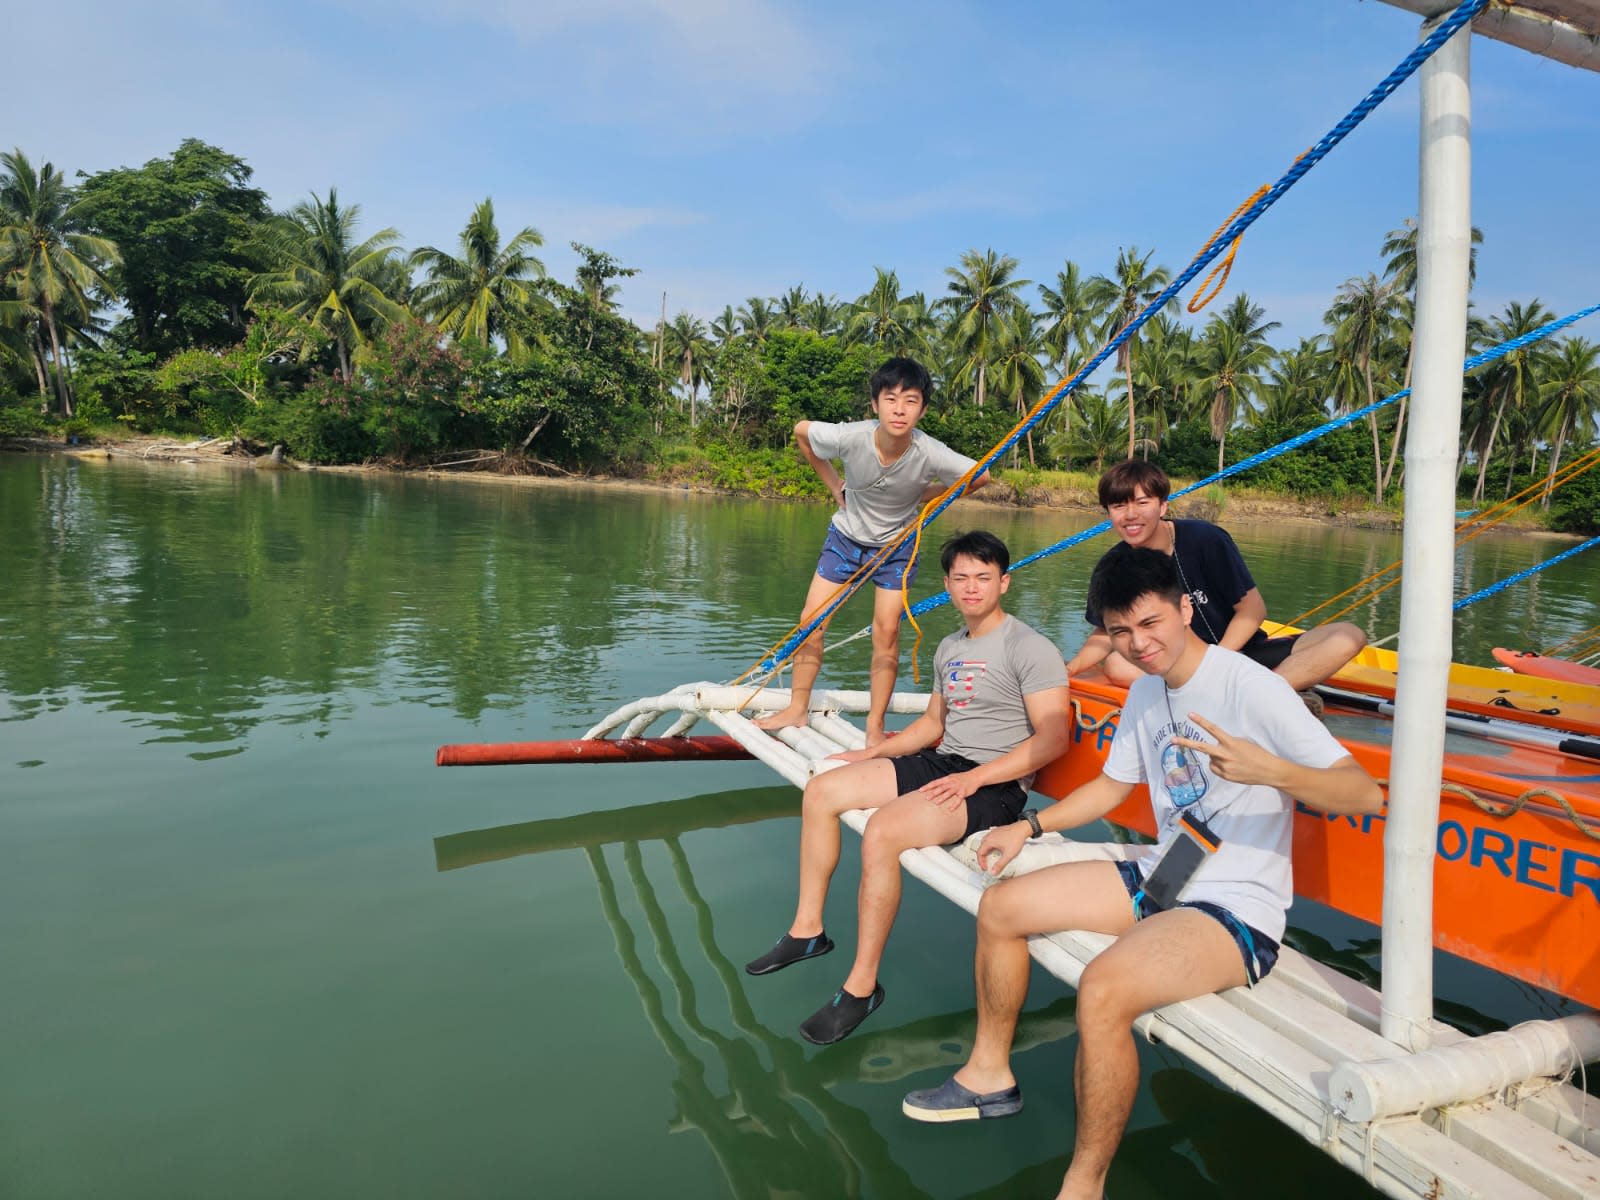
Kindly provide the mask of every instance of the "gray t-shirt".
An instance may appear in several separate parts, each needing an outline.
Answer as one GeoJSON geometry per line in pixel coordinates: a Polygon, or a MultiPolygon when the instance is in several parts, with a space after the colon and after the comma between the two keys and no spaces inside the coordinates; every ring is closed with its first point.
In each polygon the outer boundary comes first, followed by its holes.
{"type": "Polygon", "coordinates": [[[932,482],[952,483],[975,465],[975,460],[960,454],[919,430],[913,430],[910,447],[894,462],[886,467],[879,459],[873,436],[879,424],[876,420],[845,423],[811,421],[806,435],[814,452],[826,460],[842,459],[846,505],[835,513],[831,523],[841,534],[865,546],[883,546],[917,514],[924,491],[932,482]]]}
{"type": "MultiPolygon", "coordinates": [[[[938,749],[982,764],[1003,756],[1034,733],[1023,697],[1051,689],[1068,687],[1068,676],[1061,654],[1053,642],[1009,614],[995,630],[972,639],[963,628],[940,642],[935,657],[935,667],[946,710],[944,733],[938,749]]],[[[1017,780],[1025,789],[1031,786],[1032,773],[1017,780]]]]}

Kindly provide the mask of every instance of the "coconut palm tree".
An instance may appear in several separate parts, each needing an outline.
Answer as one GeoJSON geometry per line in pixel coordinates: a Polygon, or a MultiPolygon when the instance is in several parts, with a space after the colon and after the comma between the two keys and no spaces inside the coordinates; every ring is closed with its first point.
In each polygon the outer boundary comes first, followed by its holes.
{"type": "MultiPolygon", "coordinates": [[[[1350,372],[1359,377],[1368,407],[1376,400],[1372,366],[1391,340],[1397,324],[1401,290],[1396,282],[1380,280],[1375,274],[1369,273],[1363,277],[1346,280],[1323,319],[1331,327],[1335,354],[1350,372]]],[[[1374,454],[1376,503],[1381,504],[1383,499],[1383,458],[1379,438],[1376,412],[1368,414],[1374,454]]],[[[1355,398],[1352,391],[1345,391],[1346,402],[1355,398]]]]}
{"type": "MultiPolygon", "coordinates": [[[[1094,275],[1086,285],[1086,296],[1090,303],[1100,306],[1106,317],[1102,336],[1112,338],[1172,281],[1171,271],[1164,266],[1150,267],[1154,251],[1141,255],[1135,245],[1124,249],[1120,248],[1113,275],[1094,275]]],[[[1118,348],[1116,369],[1125,375],[1127,396],[1128,458],[1133,458],[1137,424],[1135,406],[1134,367],[1139,336],[1135,334],[1118,348]]]]}
{"type": "Polygon", "coordinates": [[[892,354],[906,353],[913,348],[917,339],[910,325],[915,315],[913,308],[900,294],[900,285],[896,272],[875,266],[875,279],[871,288],[855,301],[843,329],[847,341],[872,345],[892,354]]]}
{"type": "Polygon", "coordinates": [[[1092,331],[1104,322],[1104,314],[1099,306],[1090,302],[1079,265],[1069,260],[1057,274],[1054,288],[1042,284],[1038,285],[1047,324],[1044,337],[1051,353],[1051,364],[1060,376],[1068,376],[1070,364],[1087,357],[1092,331]]]}
{"type": "Polygon", "coordinates": [[[803,283],[789,289],[777,300],[778,328],[795,329],[804,327],[804,310],[809,300],[803,283]]]}
{"type": "MultiPolygon", "coordinates": [[[[1407,349],[1402,388],[1410,389],[1414,346],[1409,333],[1414,323],[1415,293],[1418,275],[1417,258],[1418,225],[1415,219],[1407,217],[1400,228],[1389,231],[1381,245],[1380,252],[1384,257],[1384,277],[1394,281],[1405,293],[1403,319],[1407,349]]],[[[1386,489],[1395,469],[1407,416],[1409,396],[1402,396],[1398,404],[1396,421],[1387,463],[1382,475],[1382,487],[1386,489]]],[[[1475,283],[1477,248],[1483,240],[1482,230],[1473,226],[1470,236],[1468,289],[1475,283]]]]}
{"type": "Polygon", "coordinates": [[[842,321],[848,310],[848,306],[840,302],[834,295],[817,292],[800,311],[800,326],[825,337],[831,336],[840,330],[842,321]]]}
{"type": "Polygon", "coordinates": [[[1022,304],[1017,292],[1032,281],[1014,277],[1019,261],[1007,255],[999,255],[991,248],[980,255],[974,248],[962,254],[959,267],[947,267],[944,273],[949,276],[948,295],[940,302],[951,315],[953,343],[967,357],[961,374],[974,379],[976,405],[983,408],[987,391],[987,378],[999,322],[1022,304]]]}
{"type": "MultiPolygon", "coordinates": [[[[1143,400],[1144,412],[1140,419],[1140,433],[1147,452],[1158,449],[1172,426],[1187,418],[1191,394],[1200,377],[1192,328],[1180,324],[1164,314],[1152,319],[1143,330],[1143,341],[1134,372],[1134,384],[1143,400]]],[[[1126,378],[1107,388],[1108,398],[1116,394],[1126,406],[1126,378]]]]}
{"type": "Polygon", "coordinates": [[[760,345],[766,341],[768,335],[777,325],[778,319],[773,299],[752,296],[737,311],[740,330],[754,345],[760,345]]]}
{"type": "MultiPolygon", "coordinates": [[[[1393,280],[1408,294],[1414,295],[1417,282],[1417,250],[1418,226],[1415,218],[1407,217],[1400,228],[1389,231],[1381,244],[1380,253],[1384,258],[1384,277],[1393,280]]],[[[1470,236],[1471,246],[1469,253],[1469,289],[1475,283],[1477,248],[1483,241],[1483,230],[1473,225],[1470,236]]]]}
{"type": "Polygon", "coordinates": [[[77,316],[86,323],[92,312],[91,289],[107,297],[115,295],[101,268],[119,260],[118,248],[110,241],[90,235],[61,172],[48,161],[37,171],[19,148],[0,157],[0,282],[17,302],[36,310],[39,324],[49,337],[51,357],[55,366],[57,396],[63,416],[71,416],[74,406],[63,349],[63,322],[77,316]]]}
{"type": "MultiPolygon", "coordinates": [[[[1488,467],[1500,432],[1509,411],[1513,423],[1527,414],[1527,397],[1536,391],[1538,372],[1549,356],[1549,348],[1540,342],[1516,350],[1502,357],[1485,375],[1486,407],[1493,407],[1493,416],[1478,448],[1479,468],[1473,494],[1474,503],[1482,502],[1488,467]]],[[[1491,318],[1486,322],[1486,336],[1496,344],[1521,336],[1552,320],[1555,316],[1535,299],[1526,305],[1516,301],[1509,302],[1503,316],[1491,318]]],[[[1507,479],[1508,495],[1515,462],[1515,445],[1507,479]]]]}
{"type": "Polygon", "coordinates": [[[1127,439],[1125,406],[1090,390],[1080,388],[1073,396],[1074,420],[1070,433],[1063,431],[1052,436],[1047,447],[1061,460],[1093,459],[1093,473],[1100,474],[1107,458],[1119,452],[1127,439]]]}
{"type": "Polygon", "coordinates": [[[251,300],[269,302],[325,328],[334,340],[341,370],[348,379],[352,368],[352,355],[365,347],[374,331],[400,318],[404,308],[395,298],[399,232],[389,227],[358,243],[355,239],[360,217],[360,205],[340,206],[335,188],[330,188],[325,202],[314,194],[308,202],[301,202],[276,223],[269,244],[276,267],[252,279],[251,300]]]}
{"type": "Polygon", "coordinates": [[[1253,424],[1278,429],[1288,428],[1313,415],[1322,415],[1328,391],[1327,382],[1329,353],[1325,339],[1319,335],[1301,339],[1294,349],[1277,351],[1266,378],[1257,394],[1259,407],[1250,417],[1253,424]]]}
{"type": "Polygon", "coordinates": [[[410,265],[426,270],[427,278],[410,297],[417,311],[457,341],[470,340],[487,347],[497,337],[505,337],[509,352],[519,353],[525,348],[506,320],[509,314],[534,309],[540,299],[537,281],[546,275],[543,263],[527,251],[544,243],[541,234],[531,226],[524,227],[502,247],[491,198],[486,198],[475,209],[460,234],[460,257],[430,246],[419,248],[410,256],[410,265]]]}
{"type": "MultiPolygon", "coordinates": [[[[1044,363],[1050,353],[1041,323],[1036,315],[1024,306],[1018,305],[1000,325],[997,339],[993,375],[996,391],[1011,400],[1020,419],[1038,400],[1043,393],[1047,373],[1044,363]]],[[[1030,466],[1037,465],[1032,430],[1026,435],[1030,466]]]]}
{"type": "Polygon", "coordinates": [[[704,322],[686,312],[680,312],[666,327],[665,332],[667,361],[672,364],[689,398],[691,427],[697,424],[697,396],[700,385],[706,380],[708,367],[713,354],[704,322]]]}
{"type": "Polygon", "coordinates": [[[727,345],[739,336],[739,327],[737,315],[731,305],[725,305],[724,310],[712,322],[710,328],[711,337],[719,348],[727,345]]]}
{"type": "Polygon", "coordinates": [[[1539,389],[1542,404],[1541,423],[1547,435],[1555,431],[1541,506],[1548,509],[1560,460],[1567,441],[1575,430],[1584,430],[1592,434],[1596,417],[1600,412],[1600,346],[1580,337],[1569,337],[1561,340],[1544,366],[1544,380],[1539,389]]]}
{"type": "Polygon", "coordinates": [[[1258,331],[1260,323],[1231,321],[1224,312],[1211,317],[1200,343],[1201,389],[1210,395],[1209,422],[1212,435],[1218,442],[1218,472],[1224,468],[1226,435],[1259,388],[1261,372],[1271,360],[1274,351],[1258,331]]]}

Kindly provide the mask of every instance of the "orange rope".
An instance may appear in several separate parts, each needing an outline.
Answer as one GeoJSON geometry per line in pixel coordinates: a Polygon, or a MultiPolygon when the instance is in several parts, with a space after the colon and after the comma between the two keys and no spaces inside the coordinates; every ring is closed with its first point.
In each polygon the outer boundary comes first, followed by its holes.
{"type": "MultiPolygon", "coordinates": [[[[1548,657],[1556,656],[1558,652],[1567,651],[1575,651],[1600,637],[1600,625],[1595,625],[1554,644],[1541,651],[1541,655],[1548,657]]],[[[1566,657],[1577,657],[1577,654],[1570,654],[1566,657]]]]}
{"type": "MultiPolygon", "coordinates": [[[[1197,288],[1194,296],[1187,304],[1187,311],[1192,314],[1198,313],[1220,294],[1228,280],[1243,237],[1242,232],[1233,241],[1224,255],[1214,266],[1197,288]],[[1215,286],[1210,293],[1205,292],[1215,279],[1215,286]]],[[[1270,185],[1263,184],[1233,210],[1202,247],[1196,257],[1203,255],[1238,217],[1257,203],[1270,189],[1270,185]]],[[[1296,157],[1297,164],[1309,150],[1296,157]]]]}
{"type": "MultiPolygon", "coordinates": [[[[1496,526],[1538,499],[1532,494],[1540,491],[1551,481],[1539,480],[1507,499],[1460,522],[1455,529],[1455,541],[1458,548],[1496,526]]],[[[1396,572],[1395,576],[1321,620],[1318,624],[1330,622],[1380,595],[1401,582],[1400,570],[1403,560],[1397,560],[1350,587],[1290,620],[1287,624],[1304,628],[1308,618],[1344,597],[1365,587],[1391,572],[1396,572]]],[[[1558,486],[1600,464],[1600,447],[1574,460],[1561,469],[1552,485],[1558,486]]]]}

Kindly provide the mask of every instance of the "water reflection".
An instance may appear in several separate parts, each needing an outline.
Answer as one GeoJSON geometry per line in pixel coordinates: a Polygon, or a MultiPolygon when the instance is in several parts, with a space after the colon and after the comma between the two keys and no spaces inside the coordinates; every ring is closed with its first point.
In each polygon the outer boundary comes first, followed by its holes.
{"type": "MultiPolygon", "coordinates": [[[[828,1046],[810,1058],[792,1034],[775,1032],[756,1018],[745,991],[746,978],[717,943],[713,914],[696,883],[681,837],[688,832],[793,815],[794,792],[771,788],[700,796],[618,812],[604,811],[435,838],[435,860],[441,872],[526,854],[581,848],[589,864],[618,959],[638,995],[645,1019],[678,1072],[671,1087],[679,1109],[671,1124],[672,1132],[696,1131],[712,1148],[733,1196],[763,1198],[778,1195],[926,1197],[898,1160],[868,1113],[834,1097],[831,1089],[847,1083],[891,1084],[923,1071],[950,1071],[966,1060],[973,1014],[964,1009],[828,1046]],[[719,984],[729,1027],[719,1028],[705,1012],[685,957],[697,953],[719,984]],[[673,887],[663,892],[647,873],[641,846],[659,840],[670,862],[673,887]],[[694,928],[694,948],[679,946],[667,917],[669,904],[687,911],[694,928]],[[645,966],[639,944],[646,937],[669,985],[664,990],[645,966]],[[643,935],[628,918],[619,893],[626,885],[643,917],[643,935]],[[623,883],[619,883],[612,858],[621,857],[623,883]]],[[[1017,1052],[1069,1037],[1075,1030],[1073,1000],[1062,998],[1025,1015],[1018,1032],[1017,1052]]],[[[886,1104],[888,1120],[900,1119],[896,1106],[886,1104]]]]}

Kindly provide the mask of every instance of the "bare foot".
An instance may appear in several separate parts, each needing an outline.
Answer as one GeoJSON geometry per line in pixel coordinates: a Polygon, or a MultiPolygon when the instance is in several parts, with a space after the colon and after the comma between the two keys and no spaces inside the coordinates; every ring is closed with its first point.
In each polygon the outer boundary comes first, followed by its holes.
{"type": "Polygon", "coordinates": [[[757,728],[767,731],[773,731],[784,728],[797,727],[805,727],[808,716],[806,707],[792,704],[785,709],[758,719],[753,722],[757,728]]]}

